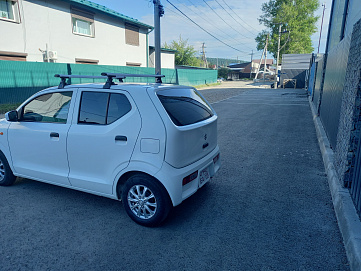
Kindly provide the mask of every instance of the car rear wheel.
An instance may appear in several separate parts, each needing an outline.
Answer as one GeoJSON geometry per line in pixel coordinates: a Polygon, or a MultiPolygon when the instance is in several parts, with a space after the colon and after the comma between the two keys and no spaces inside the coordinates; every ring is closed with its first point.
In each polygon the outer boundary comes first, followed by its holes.
{"type": "Polygon", "coordinates": [[[2,152],[0,152],[0,186],[8,186],[12,185],[15,182],[16,178],[13,174],[13,173],[8,163],[6,158],[2,152]]]}
{"type": "Polygon", "coordinates": [[[122,189],[122,199],[125,210],[132,220],[141,225],[151,227],[157,226],[165,220],[171,208],[171,203],[167,192],[163,186],[155,179],[147,175],[138,174],[129,178],[122,189]]]}

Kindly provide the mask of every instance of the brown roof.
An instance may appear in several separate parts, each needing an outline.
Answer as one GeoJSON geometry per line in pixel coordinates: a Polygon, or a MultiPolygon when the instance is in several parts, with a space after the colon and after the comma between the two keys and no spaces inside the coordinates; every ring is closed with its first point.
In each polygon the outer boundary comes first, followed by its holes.
{"type": "MultiPolygon", "coordinates": [[[[273,59],[267,59],[267,65],[272,65],[273,63],[273,59]]],[[[255,59],[253,60],[252,61],[252,62],[260,64],[259,63],[260,63],[260,59],[255,59]]],[[[264,64],[265,60],[266,59],[262,59],[262,63],[261,64],[264,64]]]]}

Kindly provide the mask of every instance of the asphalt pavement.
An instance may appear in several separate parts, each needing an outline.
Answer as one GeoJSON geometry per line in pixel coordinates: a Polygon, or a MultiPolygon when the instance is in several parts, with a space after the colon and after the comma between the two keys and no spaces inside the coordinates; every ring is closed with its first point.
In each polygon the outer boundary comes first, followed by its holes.
{"type": "Polygon", "coordinates": [[[231,88],[222,87],[200,90],[212,103],[219,116],[218,129],[218,140],[221,151],[222,167],[215,177],[204,187],[190,198],[175,208],[162,226],[157,228],[147,228],[137,225],[128,218],[121,204],[113,200],[21,178],[12,187],[0,187],[0,270],[218,270],[350,270],[336,219],[307,96],[305,90],[253,88],[246,85],[239,86],[235,83],[231,88]]]}

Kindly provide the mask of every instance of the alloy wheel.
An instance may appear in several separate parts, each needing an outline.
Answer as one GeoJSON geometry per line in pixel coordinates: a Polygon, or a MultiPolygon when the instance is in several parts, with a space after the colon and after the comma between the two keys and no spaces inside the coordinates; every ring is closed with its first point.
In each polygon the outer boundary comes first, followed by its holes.
{"type": "Polygon", "coordinates": [[[157,210],[157,201],[152,191],[147,187],[143,185],[134,185],[134,186],[130,188],[127,196],[128,204],[130,209],[133,213],[135,215],[139,218],[142,219],[148,219],[152,218],[155,214],[157,210]]]}
{"type": "Polygon", "coordinates": [[[2,181],[5,177],[5,168],[4,164],[0,158],[0,181],[2,181]]]}

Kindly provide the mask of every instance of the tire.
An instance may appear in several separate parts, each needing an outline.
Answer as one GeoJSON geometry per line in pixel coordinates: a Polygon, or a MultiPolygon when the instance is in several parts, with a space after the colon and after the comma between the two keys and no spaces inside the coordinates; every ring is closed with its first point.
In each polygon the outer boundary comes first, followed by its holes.
{"type": "Polygon", "coordinates": [[[16,180],[16,176],[14,176],[12,171],[4,154],[0,151],[0,186],[8,186],[12,185],[15,181],[16,180]]]}
{"type": "Polygon", "coordinates": [[[145,174],[138,174],[130,177],[123,186],[122,193],[122,201],[125,209],[130,218],[137,223],[144,226],[151,227],[157,226],[164,221],[167,216],[168,215],[172,205],[168,194],[164,187],[155,179],[145,174]]]}

